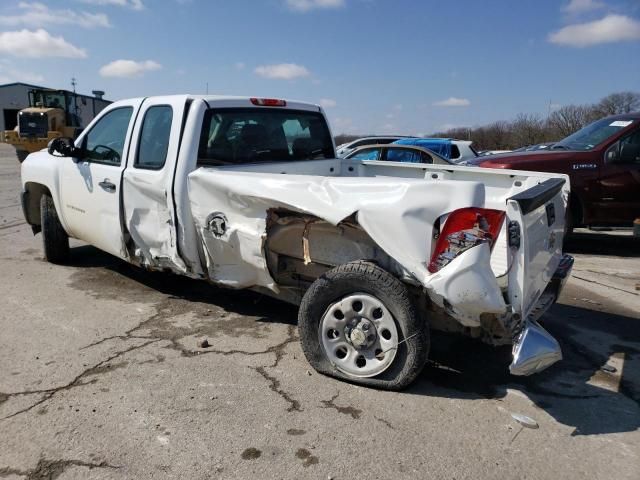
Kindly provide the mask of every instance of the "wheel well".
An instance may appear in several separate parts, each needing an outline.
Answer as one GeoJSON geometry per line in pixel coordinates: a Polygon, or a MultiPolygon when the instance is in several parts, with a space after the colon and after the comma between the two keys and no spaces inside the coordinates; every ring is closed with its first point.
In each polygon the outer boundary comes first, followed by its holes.
{"type": "Polygon", "coordinates": [[[41,184],[32,182],[28,182],[25,186],[25,196],[23,205],[25,218],[28,224],[40,227],[41,221],[40,200],[43,195],[51,195],[49,189],[45,186],[41,184]]]}
{"type": "Polygon", "coordinates": [[[399,268],[395,263],[369,236],[357,222],[355,215],[344,220],[337,226],[314,216],[285,210],[272,210],[268,212],[267,233],[264,247],[269,271],[278,284],[305,288],[331,268],[354,261],[365,260],[379,265],[399,277],[399,268]]]}

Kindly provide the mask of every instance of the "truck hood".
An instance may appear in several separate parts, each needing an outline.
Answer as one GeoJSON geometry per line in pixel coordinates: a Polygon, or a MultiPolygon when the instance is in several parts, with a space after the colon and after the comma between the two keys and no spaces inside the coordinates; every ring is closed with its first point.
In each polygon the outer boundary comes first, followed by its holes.
{"type": "Polygon", "coordinates": [[[588,156],[589,152],[565,150],[556,150],[552,151],[542,151],[515,153],[509,153],[493,155],[486,157],[479,157],[468,161],[468,165],[474,165],[486,168],[498,168],[536,170],[545,170],[553,164],[556,166],[553,170],[562,170],[557,168],[558,164],[565,163],[574,162],[584,156],[588,156]]]}

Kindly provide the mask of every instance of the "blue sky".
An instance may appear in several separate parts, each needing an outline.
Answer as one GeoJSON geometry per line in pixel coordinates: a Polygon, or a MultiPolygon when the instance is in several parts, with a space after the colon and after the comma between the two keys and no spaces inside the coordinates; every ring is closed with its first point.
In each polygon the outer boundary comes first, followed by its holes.
{"type": "Polygon", "coordinates": [[[71,76],[77,78],[79,91],[106,90],[108,99],[175,93],[205,93],[207,82],[209,93],[270,96],[324,103],[335,133],[381,133],[426,134],[452,126],[471,126],[513,117],[521,112],[544,114],[562,104],[592,102],[611,92],[626,90],[640,91],[640,0],[462,0],[456,1],[424,0],[50,0],[15,2],[0,2],[0,82],[21,81],[68,89],[71,76]]]}

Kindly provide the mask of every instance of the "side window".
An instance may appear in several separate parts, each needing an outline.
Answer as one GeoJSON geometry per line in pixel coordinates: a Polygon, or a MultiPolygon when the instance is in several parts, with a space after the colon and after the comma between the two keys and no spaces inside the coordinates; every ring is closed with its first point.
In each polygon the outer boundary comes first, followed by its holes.
{"type": "Polygon", "coordinates": [[[373,148],[371,149],[365,149],[359,152],[352,156],[348,157],[351,160],[379,160],[380,148],[373,148]]]}
{"type": "Polygon", "coordinates": [[[620,140],[620,147],[619,154],[621,163],[631,163],[640,164],[640,130],[637,130],[620,140]]]}
{"type": "Polygon", "coordinates": [[[171,106],[152,106],[146,111],[143,121],[139,141],[137,157],[135,163],[135,168],[152,169],[161,169],[165,164],[169,143],[173,112],[171,106]]]}
{"type": "Polygon", "coordinates": [[[127,131],[133,110],[133,107],[122,107],[111,111],[104,115],[90,130],[83,140],[83,147],[85,150],[85,159],[93,161],[115,165],[120,165],[127,131]]]}
{"type": "Polygon", "coordinates": [[[422,163],[429,164],[433,164],[433,158],[429,154],[425,152],[421,152],[422,162],[422,163]]]}
{"type": "Polygon", "coordinates": [[[408,149],[392,148],[388,148],[387,153],[386,160],[388,161],[408,163],[422,163],[420,152],[413,151],[408,149]]]}
{"type": "Polygon", "coordinates": [[[459,149],[457,145],[453,144],[451,146],[451,159],[458,159],[460,156],[461,155],[459,149]]]}

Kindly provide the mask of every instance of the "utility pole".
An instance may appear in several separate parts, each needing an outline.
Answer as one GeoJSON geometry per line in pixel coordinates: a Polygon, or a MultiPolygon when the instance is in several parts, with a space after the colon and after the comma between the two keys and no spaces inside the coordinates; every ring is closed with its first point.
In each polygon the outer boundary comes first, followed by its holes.
{"type": "Polygon", "coordinates": [[[74,76],[71,79],[71,84],[73,88],[74,109],[74,113],[76,117],[77,119],[78,117],[78,108],[77,101],[76,88],[77,82],[74,76]]]}

